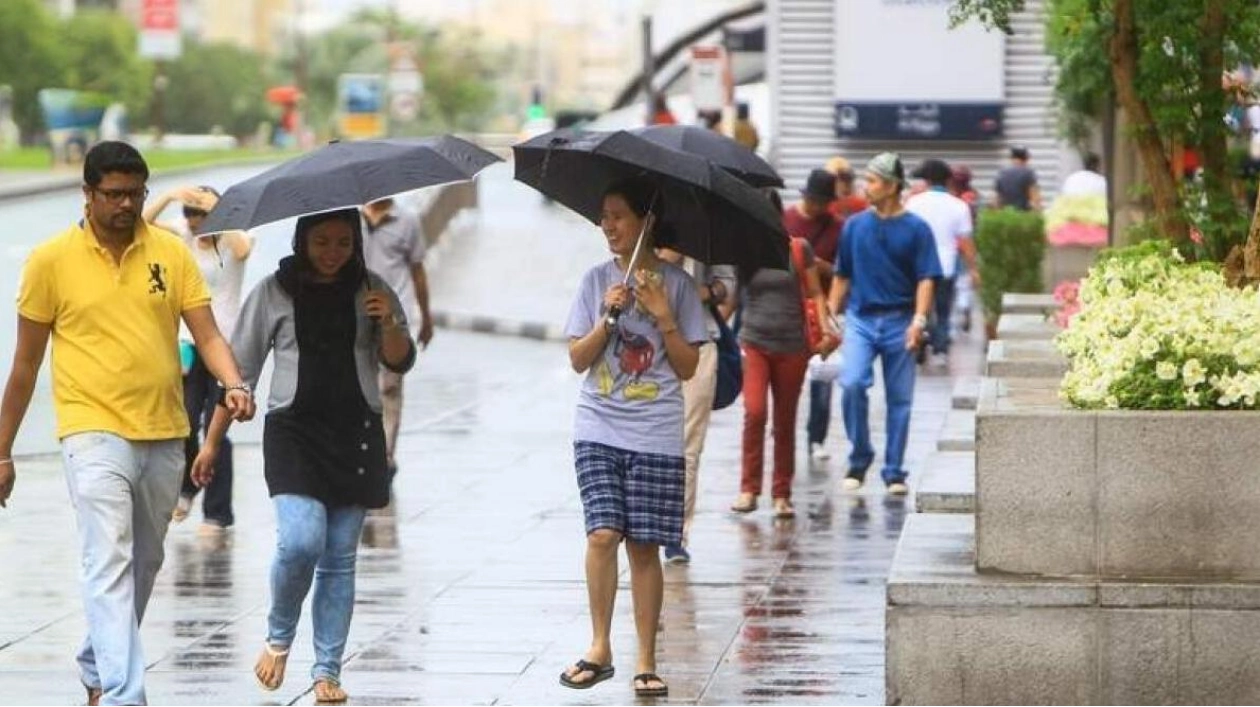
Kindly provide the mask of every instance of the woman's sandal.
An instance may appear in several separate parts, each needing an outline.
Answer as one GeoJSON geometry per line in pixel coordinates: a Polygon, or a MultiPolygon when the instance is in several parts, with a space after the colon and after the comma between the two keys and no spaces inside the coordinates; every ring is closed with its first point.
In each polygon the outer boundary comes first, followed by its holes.
{"type": "Polygon", "coordinates": [[[796,512],[793,506],[789,500],[785,498],[779,498],[774,500],[774,513],[776,518],[781,519],[790,519],[795,517],[796,512]]]}
{"type": "Polygon", "coordinates": [[[634,676],[633,680],[635,695],[638,697],[655,697],[668,695],[668,685],[656,674],[652,672],[645,672],[634,676]],[[650,683],[659,683],[659,685],[653,685],[650,683]]]}
{"type": "Polygon", "coordinates": [[[561,685],[574,689],[587,689],[614,676],[615,668],[611,665],[601,665],[581,658],[572,665],[578,670],[570,675],[568,669],[561,673],[559,679],[561,685]],[[593,676],[587,680],[579,681],[573,679],[588,671],[593,676]]]}
{"type": "Polygon", "coordinates": [[[94,707],[99,704],[102,694],[102,689],[98,687],[91,687],[85,684],[84,685],[86,692],[86,704],[92,707],[94,707]]]}
{"type": "Polygon", "coordinates": [[[273,648],[269,643],[265,643],[263,651],[256,662],[254,669],[254,673],[260,687],[267,691],[275,691],[281,686],[284,680],[289,652],[288,648],[282,649],[273,648]],[[262,673],[265,669],[271,671],[271,679],[266,681],[262,673]]]}
{"type": "Polygon", "coordinates": [[[323,705],[332,704],[344,704],[348,699],[348,695],[338,682],[330,678],[318,678],[314,683],[314,689],[315,703],[323,705]]]}
{"type": "Polygon", "coordinates": [[[757,509],[757,495],[746,493],[741,493],[735,502],[730,506],[730,510],[734,512],[744,514],[752,512],[757,509]]]}

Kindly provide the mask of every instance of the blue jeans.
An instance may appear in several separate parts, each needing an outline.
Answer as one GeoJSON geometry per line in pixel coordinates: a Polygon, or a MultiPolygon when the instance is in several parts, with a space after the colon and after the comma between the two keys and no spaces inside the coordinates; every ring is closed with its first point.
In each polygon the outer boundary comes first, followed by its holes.
{"type": "Polygon", "coordinates": [[[949,352],[951,340],[951,323],[956,290],[956,277],[937,279],[934,290],[933,319],[929,331],[929,341],[931,348],[935,353],[944,354],[949,352]]]}
{"type": "Polygon", "coordinates": [[[912,407],[915,378],[914,351],[906,351],[905,336],[912,319],[911,312],[897,312],[872,315],[861,315],[850,312],[847,318],[842,350],[842,369],[840,379],[844,424],[852,449],[849,461],[850,475],[862,478],[875,458],[870,438],[868,389],[873,385],[873,369],[875,356],[882,358],[887,414],[887,440],[882,477],[886,484],[905,481],[907,473],[902,469],[912,407]]]}
{"type": "Polygon", "coordinates": [[[834,381],[809,381],[809,414],[807,426],[808,443],[813,444],[821,444],[825,443],[828,427],[830,423],[830,413],[834,381]]]}
{"type": "Polygon", "coordinates": [[[328,679],[339,682],[343,656],[354,606],[356,554],[366,510],[359,506],[326,507],[323,503],[311,497],[287,494],[273,496],[277,519],[277,547],[270,576],[272,597],[268,620],[268,643],[277,648],[288,648],[293,642],[303,603],[315,578],[315,593],[312,605],[313,637],[315,660],[312,670],[312,679],[328,679]]]}
{"type": "Polygon", "coordinates": [[[146,704],[144,681],[146,663],[141,648],[139,628],[159,570],[164,560],[163,542],[179,490],[184,459],[182,439],[136,443],[104,431],[68,435],[61,440],[67,484],[76,515],[82,555],[80,572],[88,633],[77,657],[82,684],[103,690],[100,705],[146,704]]]}
{"type": "MultiPolygon", "coordinates": [[[[191,431],[186,443],[186,465],[180,495],[190,499],[194,498],[200,490],[191,480],[192,463],[199,450],[202,430],[208,430],[216,408],[220,391],[217,382],[198,356],[183,382],[185,407],[189,417],[191,431]]],[[[222,527],[230,527],[235,523],[232,503],[233,483],[233,447],[230,439],[224,435],[214,467],[215,475],[205,490],[203,502],[203,518],[222,527]]]]}

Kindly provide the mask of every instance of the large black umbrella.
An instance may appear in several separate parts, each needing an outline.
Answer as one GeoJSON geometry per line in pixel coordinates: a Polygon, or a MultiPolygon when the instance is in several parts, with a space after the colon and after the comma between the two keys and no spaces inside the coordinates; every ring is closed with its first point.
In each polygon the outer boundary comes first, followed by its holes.
{"type": "Polygon", "coordinates": [[[288,161],[229,188],[208,216],[199,234],[248,229],[292,217],[344,208],[354,208],[370,202],[416,189],[472,179],[480,170],[501,159],[466,140],[450,136],[335,142],[288,161]]]}
{"type": "Polygon", "coordinates": [[[784,187],[784,182],[772,166],[751,150],[730,138],[709,129],[696,126],[676,125],[654,125],[631,130],[632,133],[663,146],[703,157],[754,187],[784,187]]]}
{"type": "Polygon", "coordinates": [[[639,176],[650,180],[659,188],[659,221],[671,226],[677,241],[664,244],[702,262],[739,265],[749,273],[761,267],[787,269],[788,243],[779,215],[764,194],[734,177],[705,158],[668,148],[627,131],[601,132],[561,130],[539,136],[513,147],[516,179],[531,186],[596,224],[600,223],[603,194],[617,180],[639,176]]]}

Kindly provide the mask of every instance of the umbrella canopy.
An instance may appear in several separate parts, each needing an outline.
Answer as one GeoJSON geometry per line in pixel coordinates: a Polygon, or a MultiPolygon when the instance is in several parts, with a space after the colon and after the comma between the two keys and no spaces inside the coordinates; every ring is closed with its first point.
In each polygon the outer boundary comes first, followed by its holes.
{"type": "Polygon", "coordinates": [[[604,191],[615,182],[635,176],[650,179],[660,191],[660,221],[672,227],[678,240],[668,246],[705,263],[737,264],[750,273],[761,267],[787,268],[788,242],[779,215],[766,196],[702,157],[672,150],[627,131],[588,132],[568,129],[547,133],[515,146],[515,177],[598,225],[600,221],[604,191]]]}
{"type": "Polygon", "coordinates": [[[728,137],[709,129],[686,125],[655,125],[635,129],[630,132],[665,147],[703,157],[754,187],[784,187],[784,183],[773,167],[754,152],[728,137]]]}
{"type": "Polygon", "coordinates": [[[472,179],[480,171],[500,158],[467,141],[449,136],[419,139],[387,139],[332,143],[279,165],[229,188],[208,216],[200,231],[202,235],[232,230],[245,230],[272,222],[313,213],[357,207],[370,202],[416,189],[472,179]]]}
{"type": "Polygon", "coordinates": [[[269,102],[282,105],[295,103],[299,101],[303,95],[297,87],[288,85],[270,87],[266,93],[266,98],[269,102]]]}

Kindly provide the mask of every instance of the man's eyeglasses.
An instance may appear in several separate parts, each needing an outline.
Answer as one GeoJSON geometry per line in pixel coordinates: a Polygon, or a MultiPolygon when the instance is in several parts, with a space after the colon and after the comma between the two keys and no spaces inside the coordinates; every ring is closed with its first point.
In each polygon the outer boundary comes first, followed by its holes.
{"type": "Polygon", "coordinates": [[[134,203],[143,202],[149,194],[149,190],[143,187],[141,188],[129,190],[125,189],[107,189],[93,188],[93,191],[105,198],[110,203],[117,204],[128,198],[134,203]]]}
{"type": "Polygon", "coordinates": [[[182,211],[184,219],[203,218],[207,216],[208,212],[203,210],[191,207],[183,207],[182,211]]]}

